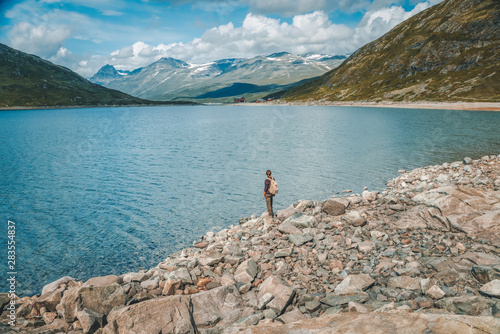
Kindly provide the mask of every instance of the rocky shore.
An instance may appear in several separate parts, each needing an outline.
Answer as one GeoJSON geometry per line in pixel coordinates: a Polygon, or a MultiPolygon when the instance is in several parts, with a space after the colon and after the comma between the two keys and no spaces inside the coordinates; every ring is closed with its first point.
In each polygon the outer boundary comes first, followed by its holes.
{"type": "Polygon", "coordinates": [[[66,276],[44,287],[40,295],[16,299],[16,327],[9,326],[8,295],[0,293],[1,316],[0,333],[149,333],[344,333],[500,333],[500,156],[486,156],[478,160],[467,158],[461,161],[400,172],[400,176],[388,182],[385,191],[365,191],[361,194],[350,194],[321,201],[300,201],[279,212],[277,218],[268,217],[266,213],[259,217],[244,218],[236,225],[215,233],[209,232],[190,247],[171,255],[156,267],[146,271],[115,276],[96,277],[84,282],[66,276]]]}

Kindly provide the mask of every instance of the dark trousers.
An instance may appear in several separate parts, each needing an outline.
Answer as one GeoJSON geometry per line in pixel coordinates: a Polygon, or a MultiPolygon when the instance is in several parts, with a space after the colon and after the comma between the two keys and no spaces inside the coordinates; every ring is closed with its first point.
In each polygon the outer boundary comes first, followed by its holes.
{"type": "Polygon", "coordinates": [[[269,216],[272,216],[273,214],[273,197],[275,197],[271,194],[265,194],[266,203],[269,216]]]}

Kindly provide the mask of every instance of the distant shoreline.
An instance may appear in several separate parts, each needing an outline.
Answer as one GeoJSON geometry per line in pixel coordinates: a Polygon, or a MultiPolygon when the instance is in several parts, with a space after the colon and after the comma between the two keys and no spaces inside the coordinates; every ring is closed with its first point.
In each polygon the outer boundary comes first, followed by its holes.
{"type": "Polygon", "coordinates": [[[336,106],[359,107],[397,108],[424,109],[458,110],[498,111],[500,111],[500,102],[429,102],[425,101],[417,102],[393,102],[389,101],[377,102],[332,102],[328,101],[312,102],[298,102],[274,101],[273,102],[251,103],[228,104],[232,106],[245,106],[249,105],[256,106],[282,105],[293,106],[336,106]]]}
{"type": "Polygon", "coordinates": [[[460,110],[495,111],[500,111],[500,102],[429,102],[425,101],[417,102],[393,102],[389,101],[377,102],[332,102],[328,101],[308,102],[291,102],[279,101],[256,103],[242,103],[198,104],[194,103],[190,104],[189,102],[176,104],[176,103],[171,104],[167,103],[163,104],[137,105],[123,105],[81,106],[36,106],[30,107],[26,106],[0,107],[0,111],[13,110],[38,110],[61,109],[103,108],[132,107],[146,107],[169,106],[201,105],[210,106],[268,106],[272,105],[293,106],[332,106],[355,107],[397,108],[416,109],[460,110]]]}

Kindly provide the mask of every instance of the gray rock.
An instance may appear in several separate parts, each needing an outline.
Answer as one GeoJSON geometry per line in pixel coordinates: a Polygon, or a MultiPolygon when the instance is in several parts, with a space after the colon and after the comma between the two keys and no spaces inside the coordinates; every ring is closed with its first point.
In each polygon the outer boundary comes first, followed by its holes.
{"type": "Polygon", "coordinates": [[[274,319],[278,316],[276,312],[272,309],[267,309],[262,312],[265,318],[268,319],[274,319]]]}
{"type": "Polygon", "coordinates": [[[331,216],[336,216],[341,215],[345,213],[346,207],[344,204],[340,203],[337,200],[329,199],[324,202],[324,203],[322,207],[322,211],[331,216]]]}
{"type": "MultiPolygon", "coordinates": [[[[307,319],[307,317],[301,312],[296,308],[295,309],[282,315],[278,318],[276,320],[280,323],[284,323],[284,324],[297,322],[298,321],[307,319]]],[[[269,332],[267,333],[271,333],[273,332],[269,332]]]]}
{"type": "Polygon", "coordinates": [[[58,289],[62,284],[66,284],[71,281],[75,281],[75,279],[71,277],[67,276],[65,276],[53,282],[48,284],[43,287],[41,295],[42,295],[53,292],[54,291],[58,289]]]}
{"type": "Polygon", "coordinates": [[[420,279],[407,276],[400,276],[398,277],[394,277],[390,279],[389,280],[387,284],[388,287],[393,288],[398,288],[410,290],[421,290],[420,283],[420,279]]]}
{"type": "Polygon", "coordinates": [[[107,318],[108,323],[104,329],[104,333],[109,334],[118,334],[127,333],[132,334],[169,333],[185,333],[194,334],[198,332],[195,326],[192,311],[192,305],[188,296],[170,296],[169,297],[157,298],[149,300],[112,311],[107,318]]]}
{"type": "Polygon", "coordinates": [[[480,288],[479,291],[482,294],[491,297],[500,298],[500,280],[496,279],[487,283],[480,288]]]}
{"type": "Polygon", "coordinates": [[[258,272],[258,268],[257,264],[254,260],[250,259],[241,263],[236,270],[234,275],[234,279],[238,282],[241,282],[245,284],[250,283],[253,281],[256,276],[258,272]]]}
{"type": "Polygon", "coordinates": [[[244,302],[237,290],[235,286],[224,286],[222,287],[213,289],[208,291],[195,294],[191,296],[192,306],[192,316],[195,324],[202,328],[217,325],[223,327],[233,323],[240,319],[244,311],[244,302]]]}
{"type": "Polygon", "coordinates": [[[480,283],[484,284],[489,282],[495,279],[500,279],[500,265],[492,266],[483,266],[473,265],[471,269],[472,274],[480,283]]]}
{"type": "Polygon", "coordinates": [[[302,233],[301,230],[293,225],[288,221],[285,221],[278,226],[278,231],[285,234],[298,234],[302,233]]]}
{"type": "Polygon", "coordinates": [[[87,309],[83,309],[82,311],[77,312],[76,316],[84,333],[89,334],[95,333],[99,328],[103,327],[104,323],[104,315],[100,313],[87,309]]]}
{"type": "Polygon", "coordinates": [[[277,311],[278,315],[282,314],[283,312],[290,303],[295,295],[295,290],[291,287],[279,277],[274,275],[270,275],[260,286],[258,295],[259,301],[266,293],[271,293],[275,297],[266,305],[277,311]]]}
{"type": "Polygon", "coordinates": [[[452,313],[459,314],[464,314],[474,316],[480,315],[483,311],[488,309],[493,306],[494,302],[490,299],[479,296],[477,296],[470,294],[460,296],[445,298],[439,300],[434,303],[437,307],[445,310],[452,313]]]}
{"type": "Polygon", "coordinates": [[[150,277],[151,277],[151,274],[145,273],[129,273],[123,276],[123,282],[127,283],[132,282],[142,282],[146,280],[150,277]]]}
{"type": "Polygon", "coordinates": [[[350,302],[356,302],[363,303],[369,299],[369,295],[364,292],[357,292],[341,295],[329,293],[326,294],[325,298],[321,299],[320,302],[331,307],[341,306],[349,303],[350,302]]]}
{"type": "Polygon", "coordinates": [[[364,226],[366,223],[366,218],[362,217],[358,211],[349,211],[344,217],[345,221],[350,225],[357,226],[355,227],[364,226]]]}
{"type": "Polygon", "coordinates": [[[295,245],[298,246],[300,246],[308,242],[313,240],[313,237],[309,234],[293,234],[289,235],[289,241],[295,245]]]}
{"type": "Polygon", "coordinates": [[[172,272],[164,274],[164,278],[167,280],[175,281],[179,280],[180,281],[184,284],[193,284],[193,281],[191,276],[187,268],[180,268],[172,272]]]}
{"type": "Polygon", "coordinates": [[[110,285],[108,286],[96,286],[98,287],[89,286],[81,287],[78,291],[78,298],[81,303],[81,309],[87,309],[106,315],[115,307],[125,305],[126,299],[126,295],[122,287],[118,285],[110,285]]]}
{"type": "Polygon", "coordinates": [[[473,160],[469,157],[465,157],[463,160],[463,164],[468,165],[472,164],[473,160]]]}
{"type": "Polygon", "coordinates": [[[257,308],[260,310],[264,309],[269,302],[274,298],[274,295],[271,293],[265,293],[258,301],[257,308]]]}
{"type": "Polygon", "coordinates": [[[65,290],[62,298],[60,303],[56,307],[57,312],[60,317],[69,323],[73,322],[76,318],[76,313],[81,310],[80,303],[78,302],[79,298],[79,288],[75,287],[70,289],[65,290]]]}
{"type": "Polygon", "coordinates": [[[317,300],[313,300],[305,303],[305,309],[310,313],[312,313],[319,309],[321,305],[320,302],[316,301],[317,300]]]}
{"type": "Polygon", "coordinates": [[[262,312],[258,312],[260,313],[255,313],[247,316],[241,319],[236,322],[237,325],[250,326],[256,325],[264,316],[262,312]]]}
{"type": "Polygon", "coordinates": [[[95,277],[91,278],[84,283],[83,286],[100,286],[113,285],[111,284],[116,283],[120,284],[121,282],[121,278],[115,275],[109,275],[107,276],[95,277]]]}
{"type": "Polygon", "coordinates": [[[277,217],[282,220],[284,220],[297,213],[293,204],[288,207],[288,208],[280,210],[277,211],[277,217]]]}
{"type": "Polygon", "coordinates": [[[371,202],[376,200],[379,193],[378,191],[363,191],[362,196],[364,200],[371,202]]]}
{"type": "Polygon", "coordinates": [[[298,228],[308,228],[313,227],[313,223],[315,220],[314,216],[307,215],[303,213],[298,213],[286,219],[285,222],[288,222],[294,226],[298,228]]]}
{"type": "Polygon", "coordinates": [[[370,275],[366,274],[361,274],[357,275],[350,275],[345,278],[335,289],[335,294],[339,295],[359,292],[367,289],[373,285],[375,281],[370,275]]]}

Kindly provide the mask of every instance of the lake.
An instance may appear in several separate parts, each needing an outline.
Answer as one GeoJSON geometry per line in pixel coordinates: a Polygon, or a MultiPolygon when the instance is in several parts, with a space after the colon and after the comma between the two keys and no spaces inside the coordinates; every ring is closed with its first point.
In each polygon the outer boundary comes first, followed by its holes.
{"type": "MultiPolygon", "coordinates": [[[[3,228],[0,248],[7,249],[7,220],[15,222],[17,286],[19,295],[31,295],[40,291],[44,285],[66,275],[82,280],[95,276],[125,273],[155,266],[171,253],[190,245],[207,231],[216,231],[237,223],[241,217],[261,214],[267,209],[262,196],[266,170],[271,169],[281,189],[275,199],[275,209],[285,208],[300,199],[324,200],[347,189],[359,194],[365,186],[371,190],[384,189],[386,181],[397,176],[397,171],[461,160],[466,156],[476,159],[488,154],[500,154],[500,112],[373,108],[363,107],[249,106],[163,106],[159,107],[142,107],[0,111],[0,218],[3,228]]],[[[7,280],[1,280],[0,291],[7,291],[7,280]]]]}

